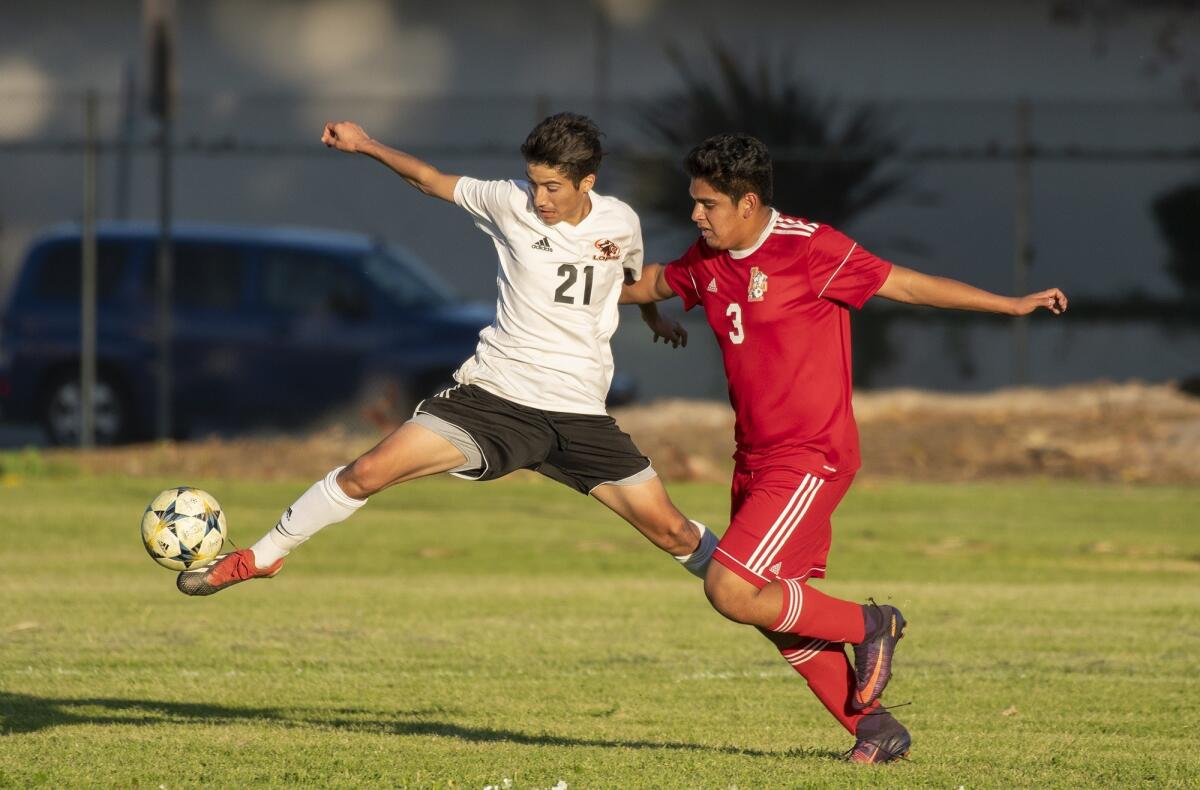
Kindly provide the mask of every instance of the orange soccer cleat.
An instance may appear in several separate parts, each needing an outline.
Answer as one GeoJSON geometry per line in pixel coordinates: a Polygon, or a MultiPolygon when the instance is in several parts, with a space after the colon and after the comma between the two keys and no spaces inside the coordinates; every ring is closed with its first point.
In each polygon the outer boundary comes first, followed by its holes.
{"type": "Polygon", "coordinates": [[[177,588],[185,594],[195,596],[207,596],[238,583],[255,578],[269,578],[275,576],[281,568],[285,558],[282,558],[268,568],[260,569],[256,566],[252,549],[242,549],[231,553],[219,556],[204,566],[182,572],[177,577],[177,588]]]}

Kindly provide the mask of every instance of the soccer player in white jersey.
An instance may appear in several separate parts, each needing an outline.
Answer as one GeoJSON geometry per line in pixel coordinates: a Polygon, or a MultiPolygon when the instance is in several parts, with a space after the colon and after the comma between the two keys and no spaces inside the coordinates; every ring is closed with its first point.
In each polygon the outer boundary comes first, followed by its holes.
{"type": "MultiPolygon", "coordinates": [[[[618,324],[618,301],[624,284],[640,278],[643,254],[639,218],[624,202],[592,191],[602,155],[597,126],[584,116],[562,113],[543,120],[520,147],[526,162],[526,180],[486,181],[443,173],[426,162],[371,139],[358,124],[346,121],[327,123],[321,139],[328,146],[344,152],[365,154],[384,164],[422,192],[463,207],[494,243],[499,261],[497,309],[495,323],[481,331],[476,353],[453,374],[458,384],[419,403],[412,418],[350,464],[332,470],[285,510],[277,524],[251,547],[221,556],[206,566],[180,574],[176,585],[187,595],[208,595],[248,579],[275,576],[289,553],[321,529],[349,518],[374,494],[406,480],[447,472],[471,480],[491,480],[523,468],[532,469],[601,501],[697,576],[703,577],[717,539],[701,525],[687,519],[674,507],[649,461],[605,411],[605,400],[614,367],[609,341],[618,324]]],[[[650,307],[642,315],[657,335],[677,346],[687,340],[682,328],[650,307]]]]}

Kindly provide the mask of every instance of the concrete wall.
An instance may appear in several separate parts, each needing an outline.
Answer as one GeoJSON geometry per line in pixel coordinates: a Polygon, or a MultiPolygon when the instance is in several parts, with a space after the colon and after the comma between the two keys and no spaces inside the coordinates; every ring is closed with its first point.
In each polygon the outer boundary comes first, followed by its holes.
{"type": "MultiPolygon", "coordinates": [[[[493,178],[520,174],[517,144],[544,113],[570,108],[596,114],[618,150],[646,144],[631,101],[652,99],[679,84],[662,48],[671,41],[701,62],[710,34],[747,52],[777,55],[830,97],[887,102],[906,146],[1012,144],[1014,102],[1033,100],[1035,140],[1047,146],[1182,147],[1200,142],[1200,115],[1181,104],[1177,74],[1146,75],[1156,17],[1134,18],[1108,34],[1101,54],[1093,31],[1052,25],[1047,2],[701,2],[618,0],[588,2],[243,2],[180,2],[180,141],[227,139],[262,146],[261,153],[187,154],[177,160],[176,216],[185,219],[327,226],[387,234],[425,256],[471,299],[492,299],[494,261],[489,244],[454,208],[420,197],[378,166],[323,150],[316,141],[324,119],[355,118],[381,139],[434,158],[443,169],[493,178]]],[[[103,134],[114,139],[120,130],[117,96],[123,72],[141,59],[140,2],[0,2],[0,261],[7,268],[42,224],[79,217],[81,158],[43,144],[78,137],[82,117],[76,92],[92,85],[104,92],[103,134]]],[[[1035,285],[1061,285],[1076,296],[1174,292],[1162,266],[1165,252],[1147,210],[1153,195],[1198,174],[1195,161],[1043,162],[1034,166],[1035,285]]],[[[858,218],[848,230],[870,248],[909,265],[1005,291],[1011,281],[1013,168],[1007,161],[950,161],[913,166],[913,196],[858,218]],[[896,240],[920,241],[917,252],[896,240]]],[[[1151,329],[1081,327],[1035,334],[1032,370],[1037,382],[1186,375],[1200,351],[1195,335],[1167,336],[1151,329]]],[[[1008,382],[1007,335],[996,329],[969,333],[977,358],[972,378],[945,364],[941,330],[908,328],[899,339],[905,352],[879,383],[960,388],[990,387],[1008,382]]],[[[640,374],[647,394],[720,394],[721,375],[706,327],[692,316],[696,347],[664,364],[661,346],[647,350],[639,326],[623,327],[616,344],[619,363],[640,374]]],[[[131,216],[152,219],[156,206],[154,158],[145,152],[132,156],[131,216]]],[[[670,258],[689,240],[690,232],[646,216],[649,256],[670,258]]],[[[102,165],[101,212],[115,211],[116,157],[107,154],[102,165]]],[[[629,173],[615,160],[602,171],[602,190],[628,195],[629,173]]],[[[134,137],[145,141],[155,126],[143,117],[134,137]]]]}

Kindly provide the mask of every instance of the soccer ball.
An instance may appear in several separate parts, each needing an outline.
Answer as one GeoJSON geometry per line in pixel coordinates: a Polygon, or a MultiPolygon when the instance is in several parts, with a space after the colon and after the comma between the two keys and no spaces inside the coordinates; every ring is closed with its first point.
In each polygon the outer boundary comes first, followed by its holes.
{"type": "Polygon", "coordinates": [[[141,523],[141,530],[144,546],[152,558],[162,566],[178,572],[209,562],[219,554],[227,533],[226,519],[221,507],[211,495],[199,489],[182,486],[165,490],[155,496],[145,510],[141,523]]]}

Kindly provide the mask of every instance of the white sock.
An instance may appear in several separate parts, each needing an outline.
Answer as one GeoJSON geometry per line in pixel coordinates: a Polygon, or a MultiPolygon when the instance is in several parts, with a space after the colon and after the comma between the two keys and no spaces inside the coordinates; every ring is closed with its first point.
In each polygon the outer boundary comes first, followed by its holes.
{"type": "Polygon", "coordinates": [[[256,566],[261,569],[267,568],[299,546],[323,528],[347,519],[366,503],[366,499],[355,499],[346,495],[337,483],[337,475],[345,467],[338,467],[314,484],[282,514],[278,523],[252,546],[256,566]]]}
{"type": "Polygon", "coordinates": [[[719,541],[716,535],[699,522],[690,519],[692,524],[696,526],[700,533],[700,541],[697,549],[690,554],[674,557],[688,571],[701,579],[705,578],[714,551],[719,541]]]}

